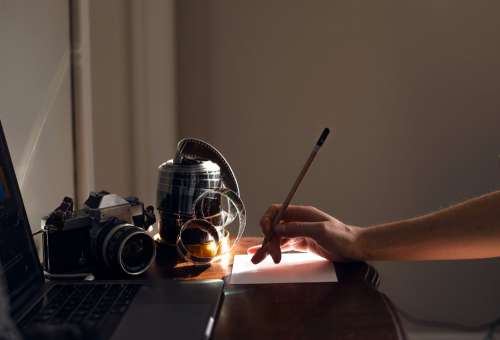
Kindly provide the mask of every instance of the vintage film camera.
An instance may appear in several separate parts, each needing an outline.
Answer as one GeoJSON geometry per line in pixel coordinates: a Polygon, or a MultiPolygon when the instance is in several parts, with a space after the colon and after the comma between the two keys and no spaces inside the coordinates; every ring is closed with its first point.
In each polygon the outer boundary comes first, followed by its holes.
{"type": "Polygon", "coordinates": [[[157,206],[160,218],[159,225],[159,234],[154,237],[159,245],[175,249],[172,256],[197,264],[207,264],[219,259],[235,245],[242,235],[246,224],[246,211],[240,196],[238,183],[234,173],[229,164],[220,152],[216,148],[205,142],[197,139],[190,138],[181,140],[178,144],[175,158],[160,165],[157,193],[157,206]]]}
{"type": "Polygon", "coordinates": [[[137,275],[143,273],[151,266],[156,254],[155,242],[146,230],[155,223],[154,208],[150,206],[146,208],[136,197],[123,198],[117,195],[103,192],[91,192],[82,210],[73,210],[73,199],[66,197],[58,208],[42,221],[43,239],[44,271],[54,277],[77,273],[92,273],[98,270],[105,270],[130,275],[137,275]]]}

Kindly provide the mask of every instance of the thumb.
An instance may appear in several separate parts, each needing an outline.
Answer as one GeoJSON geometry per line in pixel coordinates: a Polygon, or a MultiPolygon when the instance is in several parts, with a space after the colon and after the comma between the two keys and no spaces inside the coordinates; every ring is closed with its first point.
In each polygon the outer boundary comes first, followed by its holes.
{"type": "Polygon", "coordinates": [[[323,232],[325,225],[323,222],[289,222],[285,223],[282,223],[275,226],[274,231],[278,235],[284,237],[306,237],[315,238],[319,236],[323,232]]]}

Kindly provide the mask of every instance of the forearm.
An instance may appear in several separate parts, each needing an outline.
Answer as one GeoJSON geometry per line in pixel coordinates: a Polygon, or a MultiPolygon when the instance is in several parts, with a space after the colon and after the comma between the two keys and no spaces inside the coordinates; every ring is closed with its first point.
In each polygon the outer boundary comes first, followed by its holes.
{"type": "Polygon", "coordinates": [[[367,260],[418,260],[441,259],[466,259],[495,257],[500,256],[500,190],[424,216],[402,221],[368,227],[361,229],[356,241],[363,258],[367,260]]]}

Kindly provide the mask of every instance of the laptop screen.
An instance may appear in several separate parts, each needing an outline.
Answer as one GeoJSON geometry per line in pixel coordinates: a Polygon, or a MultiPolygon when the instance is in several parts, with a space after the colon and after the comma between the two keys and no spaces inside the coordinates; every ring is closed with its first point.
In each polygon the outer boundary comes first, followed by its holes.
{"type": "Polygon", "coordinates": [[[36,252],[31,231],[20,192],[8,149],[2,127],[0,122],[0,262],[6,282],[13,313],[19,308],[23,296],[32,295],[29,293],[39,289],[43,282],[43,278],[36,252]]]}

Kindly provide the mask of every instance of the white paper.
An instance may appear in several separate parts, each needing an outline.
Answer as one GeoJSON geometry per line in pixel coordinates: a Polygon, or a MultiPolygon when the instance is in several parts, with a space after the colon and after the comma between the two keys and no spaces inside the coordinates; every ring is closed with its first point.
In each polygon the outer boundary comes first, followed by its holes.
{"type": "Polygon", "coordinates": [[[233,265],[230,284],[253,284],[276,283],[324,282],[338,282],[333,263],[313,253],[283,253],[280,264],[275,264],[269,256],[259,264],[255,265],[251,262],[252,255],[235,255],[233,265]]]}

